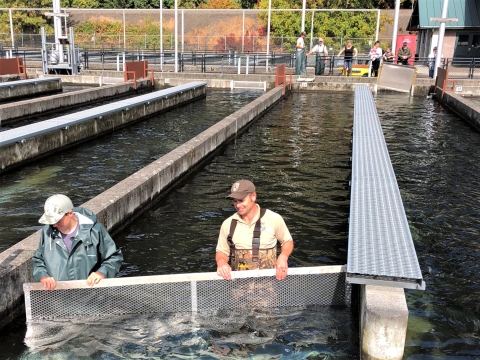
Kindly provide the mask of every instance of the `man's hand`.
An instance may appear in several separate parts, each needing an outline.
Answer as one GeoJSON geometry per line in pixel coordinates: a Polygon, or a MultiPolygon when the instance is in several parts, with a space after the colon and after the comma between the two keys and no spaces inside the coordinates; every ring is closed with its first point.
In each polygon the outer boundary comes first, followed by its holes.
{"type": "Polygon", "coordinates": [[[43,284],[45,289],[48,290],[54,290],[56,287],[56,282],[54,278],[49,276],[46,276],[39,280],[43,284]]]}
{"type": "Polygon", "coordinates": [[[217,262],[217,274],[226,280],[231,280],[231,268],[226,261],[222,259],[217,262]]]}
{"type": "Polygon", "coordinates": [[[288,257],[284,255],[280,254],[277,259],[275,267],[276,269],[276,279],[278,280],[282,280],[287,277],[288,263],[288,257]]]}
{"type": "Polygon", "coordinates": [[[99,283],[101,280],[105,278],[105,276],[97,271],[98,272],[92,272],[87,279],[87,285],[92,286],[99,283]]]}

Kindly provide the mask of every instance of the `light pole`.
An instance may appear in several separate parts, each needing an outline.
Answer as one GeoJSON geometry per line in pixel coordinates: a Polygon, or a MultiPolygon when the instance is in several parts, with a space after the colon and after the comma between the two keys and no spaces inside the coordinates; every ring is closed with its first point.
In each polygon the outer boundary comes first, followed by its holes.
{"type": "Polygon", "coordinates": [[[445,31],[446,22],[458,22],[458,19],[454,18],[447,18],[448,6],[448,0],[444,0],[442,7],[442,18],[430,18],[430,22],[440,22],[439,36],[438,38],[437,51],[435,60],[434,75],[435,79],[437,75],[437,69],[440,65],[442,54],[443,43],[445,31]]]}
{"type": "Polygon", "coordinates": [[[270,33],[271,15],[271,0],[269,0],[268,7],[268,12],[267,31],[267,38],[266,57],[266,70],[268,73],[268,69],[269,51],[270,33]]]}
{"type": "Polygon", "coordinates": [[[305,20],[306,4],[306,0],[303,0],[302,9],[302,17],[301,30],[302,32],[305,31],[305,20]]]}

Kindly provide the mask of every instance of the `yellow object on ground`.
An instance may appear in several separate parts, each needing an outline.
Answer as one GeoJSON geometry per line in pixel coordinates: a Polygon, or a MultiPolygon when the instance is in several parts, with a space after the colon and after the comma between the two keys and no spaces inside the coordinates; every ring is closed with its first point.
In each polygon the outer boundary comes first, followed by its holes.
{"type": "MultiPolygon", "coordinates": [[[[352,66],[352,69],[351,76],[353,76],[368,77],[369,65],[367,64],[356,64],[352,66]]],[[[341,66],[340,68],[339,66],[340,73],[341,75],[345,75],[343,72],[343,66],[341,66]]]]}

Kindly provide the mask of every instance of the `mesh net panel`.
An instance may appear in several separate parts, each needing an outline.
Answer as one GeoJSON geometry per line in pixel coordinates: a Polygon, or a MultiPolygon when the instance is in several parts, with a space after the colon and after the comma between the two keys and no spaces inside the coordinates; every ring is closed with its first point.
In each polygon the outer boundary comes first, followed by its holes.
{"type": "Polygon", "coordinates": [[[80,317],[87,318],[128,314],[166,313],[248,308],[271,308],[316,305],[350,305],[350,288],[345,282],[345,270],[343,266],[333,267],[293,268],[289,269],[287,278],[278,282],[273,275],[275,270],[265,270],[233,272],[234,279],[230,281],[222,280],[214,273],[189,274],[185,276],[157,276],[108,279],[102,280],[102,286],[88,287],[84,281],[58,282],[56,291],[44,291],[41,284],[24,284],[27,321],[70,319],[80,317]]]}

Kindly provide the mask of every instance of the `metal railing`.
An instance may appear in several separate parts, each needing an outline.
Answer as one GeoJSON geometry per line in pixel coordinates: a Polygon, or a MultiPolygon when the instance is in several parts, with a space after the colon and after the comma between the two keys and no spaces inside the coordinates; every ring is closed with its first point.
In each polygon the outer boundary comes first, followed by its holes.
{"type": "MultiPolygon", "coordinates": [[[[295,68],[295,52],[271,52],[268,56],[264,53],[238,52],[233,49],[227,52],[213,51],[186,51],[178,53],[178,71],[183,72],[239,74],[252,74],[269,73],[274,74],[276,65],[285,64],[289,68],[295,68]]],[[[121,49],[101,49],[95,50],[85,48],[79,49],[80,55],[81,69],[100,70],[112,70],[123,71],[123,61],[134,61],[147,60],[150,66],[163,71],[173,71],[175,63],[175,53],[171,51],[159,51],[139,49],[132,51],[126,52],[121,49]]],[[[480,58],[444,58],[441,63],[441,67],[449,70],[449,77],[457,79],[469,79],[480,78],[480,58]]],[[[21,57],[27,66],[41,64],[41,49],[33,49],[5,48],[0,45],[0,58],[13,57],[21,57]]],[[[328,76],[341,76],[344,58],[334,53],[326,57],[327,61],[324,74],[328,76]]],[[[429,78],[429,69],[433,62],[431,58],[417,58],[410,61],[410,66],[416,66],[418,78],[429,78]]],[[[354,71],[351,75],[367,77],[369,72],[365,69],[369,64],[370,60],[367,54],[359,54],[353,61],[354,71]],[[358,68],[363,68],[360,72],[358,68]]],[[[314,71],[316,56],[311,54],[307,59],[307,75],[314,75],[314,71]]]]}

